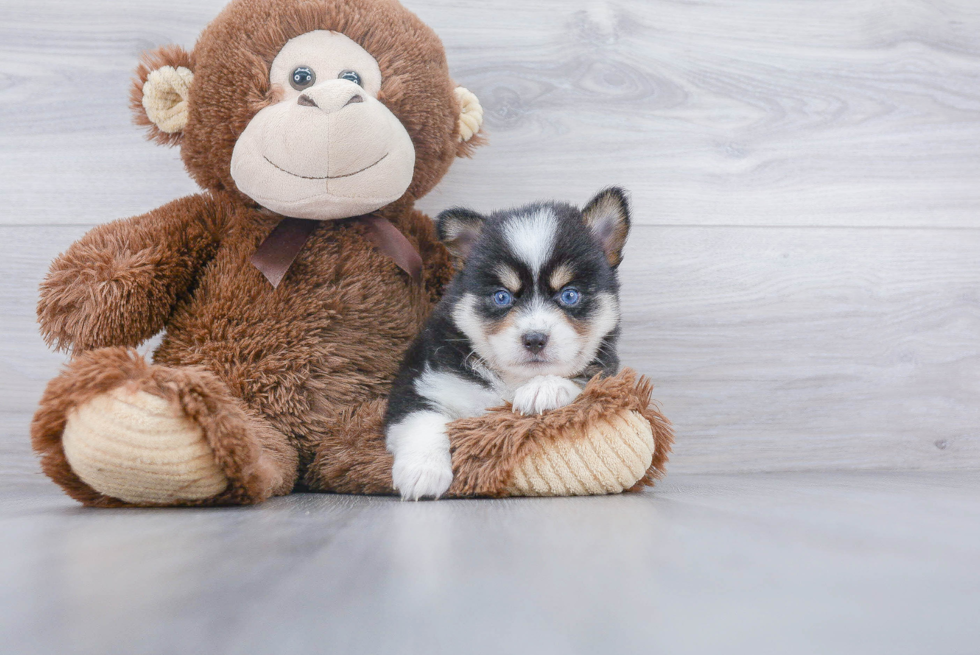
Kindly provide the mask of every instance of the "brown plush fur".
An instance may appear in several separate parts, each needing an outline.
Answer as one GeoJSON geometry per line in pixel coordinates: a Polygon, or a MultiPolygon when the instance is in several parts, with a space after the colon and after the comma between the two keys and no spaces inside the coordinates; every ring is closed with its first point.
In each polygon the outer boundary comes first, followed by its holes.
{"type": "MultiPolygon", "coordinates": [[[[57,258],[41,288],[38,314],[42,333],[49,344],[73,352],[77,358],[48,386],[32,425],[32,441],[45,471],[73,497],[88,505],[119,506],[127,504],[91,489],[72,472],[62,450],[61,435],[72,408],[121,384],[170,400],[201,427],[231,485],[224,493],[193,505],[255,503],[298,486],[318,491],[391,493],[391,457],[385,452],[381,429],[386,394],[404,352],[454,271],[448,251],[438,242],[430,219],[412,208],[413,202],[436,184],[457,154],[468,154],[476,141],[461,147],[456,122],[458,110],[442,47],[432,31],[393,0],[233,0],[204,32],[192,54],[171,47],[147,56],[138,70],[132,100],[139,121],[146,122],[138,96],[150,67],[182,64],[194,69],[188,126],[178,139],[151,129],[150,139],[180,146],[185,166],[206,192],[175,201],[146,214],[96,227],[57,258]],[[236,189],[229,170],[233,145],[252,116],[276,95],[268,84],[268,65],[288,38],[313,29],[341,30],[378,59],[383,76],[382,99],[407,128],[418,154],[413,182],[404,197],[380,211],[417,247],[426,265],[419,285],[372,246],[361,223],[350,219],[319,224],[278,287],[273,288],[248,259],[282,217],[260,208],[236,189]],[[129,349],[162,330],[166,334],[150,365],[129,349]]],[[[649,402],[649,386],[626,375],[592,383],[578,403],[541,419],[515,417],[504,410],[459,424],[453,432],[456,495],[499,495],[516,460],[545,439],[574,438],[575,428],[605,411],[626,406],[645,412],[659,437],[657,455],[647,481],[660,473],[669,448],[669,430],[649,402]]]]}
{"type": "MultiPolygon", "coordinates": [[[[652,425],[655,448],[654,458],[646,473],[632,490],[651,485],[664,474],[673,441],[670,424],[651,399],[652,384],[628,368],[612,378],[593,378],[575,403],[539,416],[525,416],[513,413],[509,407],[503,407],[479,417],[458,420],[450,424],[454,479],[446,497],[504,496],[513,470],[523,459],[553,441],[587,438],[589,426],[598,420],[621,411],[639,411],[652,425]]],[[[317,457],[307,474],[307,483],[314,489],[329,480],[333,489],[340,492],[383,494],[394,493],[391,480],[392,456],[386,451],[382,434],[385,401],[362,405],[357,416],[346,416],[344,429],[324,440],[317,457]]]]}
{"type": "Polygon", "coordinates": [[[588,426],[620,411],[639,411],[650,421],[654,436],[655,456],[639,486],[650,484],[665,473],[665,466],[674,439],[668,423],[651,401],[652,385],[647,379],[637,380],[635,372],[625,369],[611,378],[593,378],[578,399],[570,405],[538,416],[524,416],[503,408],[479,417],[459,420],[452,424],[454,479],[449,493],[461,496],[498,496],[503,494],[513,468],[522,460],[551,441],[583,439],[588,435],[588,426]]]}

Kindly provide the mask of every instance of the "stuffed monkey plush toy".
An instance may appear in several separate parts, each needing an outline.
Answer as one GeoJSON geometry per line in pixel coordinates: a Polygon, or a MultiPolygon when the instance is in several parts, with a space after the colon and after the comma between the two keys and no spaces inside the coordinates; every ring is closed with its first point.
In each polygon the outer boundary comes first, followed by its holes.
{"type": "MultiPolygon", "coordinates": [[[[72,362],[48,386],[32,423],[32,441],[45,473],[83,504],[103,507],[249,504],[296,490],[392,494],[391,461],[381,434],[386,395],[402,355],[453,273],[449,255],[413,202],[433,188],[457,156],[468,155],[479,142],[482,111],[474,95],[452,83],[441,42],[429,28],[393,0],[233,0],[203,33],[192,53],[172,45],[145,55],[131,96],[138,121],[159,144],[178,145],[187,170],[204,190],[145,214],[97,227],[58,257],[42,285],[37,315],[47,343],[73,353],[72,362]],[[149,363],[132,348],[163,330],[163,340],[149,363]]],[[[626,370],[616,377],[593,380],[575,404],[540,416],[523,417],[504,408],[450,425],[455,476],[449,496],[557,495],[619,492],[649,482],[662,473],[671,442],[669,426],[650,403],[650,384],[626,370]]]]}

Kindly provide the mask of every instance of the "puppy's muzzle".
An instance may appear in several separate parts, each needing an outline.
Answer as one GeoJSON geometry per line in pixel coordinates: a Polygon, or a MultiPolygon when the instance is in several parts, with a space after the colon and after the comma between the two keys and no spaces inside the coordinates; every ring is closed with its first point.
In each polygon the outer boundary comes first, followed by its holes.
{"type": "Polygon", "coordinates": [[[522,343],[525,349],[535,355],[541,352],[545,347],[548,341],[548,335],[541,332],[530,332],[522,335],[522,343]]]}

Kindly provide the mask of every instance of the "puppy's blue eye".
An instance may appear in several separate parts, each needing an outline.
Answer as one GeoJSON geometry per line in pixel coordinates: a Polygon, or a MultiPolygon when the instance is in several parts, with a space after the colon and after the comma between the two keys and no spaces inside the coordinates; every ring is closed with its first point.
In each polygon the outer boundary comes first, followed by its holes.
{"type": "Polygon", "coordinates": [[[342,79],[350,81],[358,85],[361,85],[361,77],[357,72],[348,70],[340,73],[337,79],[342,79]]]}
{"type": "Polygon", "coordinates": [[[581,299],[581,293],[576,289],[571,287],[567,287],[560,292],[559,299],[560,303],[569,307],[577,305],[581,299]]]}
{"type": "Polygon", "coordinates": [[[505,307],[510,306],[513,302],[513,295],[509,291],[503,290],[499,290],[494,292],[492,297],[495,304],[500,307],[505,307]]]}

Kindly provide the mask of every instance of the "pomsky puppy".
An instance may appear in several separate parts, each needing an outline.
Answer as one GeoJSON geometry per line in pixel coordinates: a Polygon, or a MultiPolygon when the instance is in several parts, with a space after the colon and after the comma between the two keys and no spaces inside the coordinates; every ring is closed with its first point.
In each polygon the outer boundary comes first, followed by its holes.
{"type": "Polygon", "coordinates": [[[464,264],[405,357],[391,393],[385,423],[387,449],[394,454],[393,483],[404,499],[437,498],[448,489],[453,478],[446,424],[455,419],[481,415],[489,409],[512,401],[514,411],[532,415],[567,405],[579,395],[582,385],[596,373],[615,374],[620,366],[615,346],[619,333],[618,268],[630,225],[628,201],[624,190],[612,187],[597,194],[581,211],[569,204],[553,202],[533,204],[484,216],[463,208],[448,209],[437,217],[439,237],[464,264]]]}

